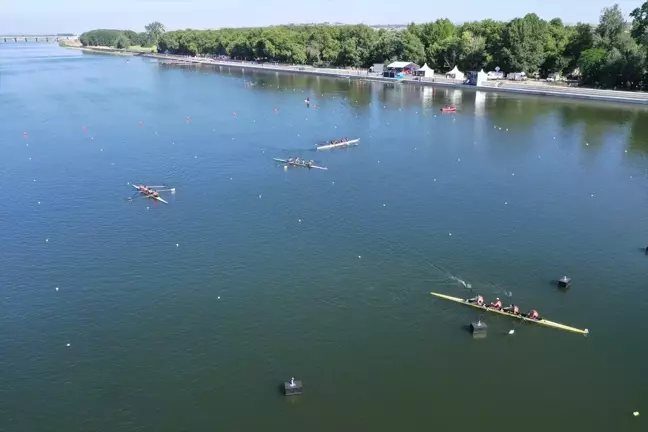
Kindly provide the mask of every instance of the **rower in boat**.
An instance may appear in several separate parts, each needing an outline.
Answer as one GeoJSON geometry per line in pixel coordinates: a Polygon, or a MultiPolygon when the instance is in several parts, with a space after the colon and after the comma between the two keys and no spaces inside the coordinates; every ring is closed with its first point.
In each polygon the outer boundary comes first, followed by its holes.
{"type": "Polygon", "coordinates": [[[475,297],[467,300],[467,302],[476,304],[480,306],[483,306],[484,304],[484,298],[480,295],[478,295],[475,297]]]}
{"type": "Polygon", "coordinates": [[[533,309],[532,311],[528,313],[526,317],[533,320],[540,320],[540,317],[538,312],[536,311],[538,310],[533,309]]]}
{"type": "Polygon", "coordinates": [[[510,305],[510,306],[503,308],[502,311],[513,314],[514,315],[520,315],[519,308],[517,305],[510,305]]]}
{"type": "Polygon", "coordinates": [[[502,308],[502,303],[500,299],[498,298],[496,298],[496,302],[495,303],[491,303],[487,306],[490,308],[496,309],[497,310],[501,310],[502,308]]]}

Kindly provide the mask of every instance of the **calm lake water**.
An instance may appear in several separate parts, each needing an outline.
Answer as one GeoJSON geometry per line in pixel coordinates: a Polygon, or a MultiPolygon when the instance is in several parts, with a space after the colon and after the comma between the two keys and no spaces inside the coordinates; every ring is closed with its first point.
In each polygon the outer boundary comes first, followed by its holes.
{"type": "Polygon", "coordinates": [[[648,257],[640,250],[648,245],[648,111],[641,107],[319,78],[208,69],[185,69],[162,66],[150,59],[91,55],[44,44],[0,45],[0,254],[0,431],[323,431],[516,430],[639,431],[647,413],[648,257]],[[591,331],[587,337],[488,315],[489,336],[474,341],[464,327],[479,316],[475,310],[429,296],[430,290],[466,298],[479,292],[489,300],[509,294],[525,311],[535,307],[549,319],[591,331]],[[174,186],[178,192],[164,195],[170,205],[128,198],[134,192],[128,182],[174,186]],[[309,157],[330,170],[283,169],[272,157],[309,157]],[[314,144],[341,137],[362,138],[360,147],[314,153],[314,144]],[[292,376],[305,382],[304,396],[285,399],[277,387],[292,376]],[[560,292],[554,281],[565,273],[574,279],[570,290],[560,292]],[[440,115],[439,107],[457,104],[457,115],[440,115]]]}

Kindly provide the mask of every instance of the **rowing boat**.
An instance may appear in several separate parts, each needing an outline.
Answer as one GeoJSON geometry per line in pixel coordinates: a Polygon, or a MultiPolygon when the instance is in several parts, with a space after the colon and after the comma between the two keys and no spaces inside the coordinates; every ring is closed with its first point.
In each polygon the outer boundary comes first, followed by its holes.
{"type": "Polygon", "coordinates": [[[342,147],[357,146],[360,139],[352,139],[354,140],[350,140],[342,142],[327,144],[319,145],[317,146],[317,150],[323,150],[342,147]]]}
{"type": "MultiPolygon", "coordinates": [[[[167,204],[169,203],[160,197],[145,193],[140,191],[141,194],[148,198],[151,198],[164,203],[167,204]]],[[[139,191],[140,189],[137,185],[133,184],[131,185],[139,191]]],[[[173,191],[176,189],[170,189],[169,190],[173,191]]]]}
{"type": "Polygon", "coordinates": [[[539,324],[544,326],[563,330],[586,335],[589,334],[588,329],[580,329],[562,324],[544,319],[543,318],[536,320],[521,315],[517,315],[484,306],[480,306],[476,304],[468,302],[467,300],[442,294],[431,292],[430,294],[437,297],[463,304],[479,309],[500,314],[528,322],[539,324]]]}
{"type": "Polygon", "coordinates": [[[286,165],[300,167],[312,168],[316,169],[325,170],[329,169],[327,167],[323,167],[312,165],[310,166],[305,164],[290,162],[287,160],[277,158],[273,158],[273,160],[282,163],[286,165]]]}

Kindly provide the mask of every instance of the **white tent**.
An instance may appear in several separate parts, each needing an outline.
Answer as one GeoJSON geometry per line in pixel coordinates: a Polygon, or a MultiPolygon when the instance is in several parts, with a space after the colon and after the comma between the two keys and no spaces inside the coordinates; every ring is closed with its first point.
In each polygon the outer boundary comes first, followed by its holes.
{"type": "Polygon", "coordinates": [[[459,71],[456,65],[451,71],[446,73],[446,77],[452,78],[456,80],[460,80],[463,81],[465,77],[463,72],[459,71]]]}
{"type": "Polygon", "coordinates": [[[434,70],[432,69],[430,69],[426,62],[423,67],[418,70],[418,75],[424,77],[433,77],[434,75],[434,70]]]}

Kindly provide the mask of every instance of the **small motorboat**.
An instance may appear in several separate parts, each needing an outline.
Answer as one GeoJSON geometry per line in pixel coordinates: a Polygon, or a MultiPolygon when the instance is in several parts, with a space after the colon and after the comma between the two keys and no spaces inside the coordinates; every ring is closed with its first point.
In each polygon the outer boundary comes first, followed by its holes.
{"type": "Polygon", "coordinates": [[[458,111],[456,110],[458,109],[454,106],[448,106],[440,109],[441,112],[449,113],[458,111]]]}

